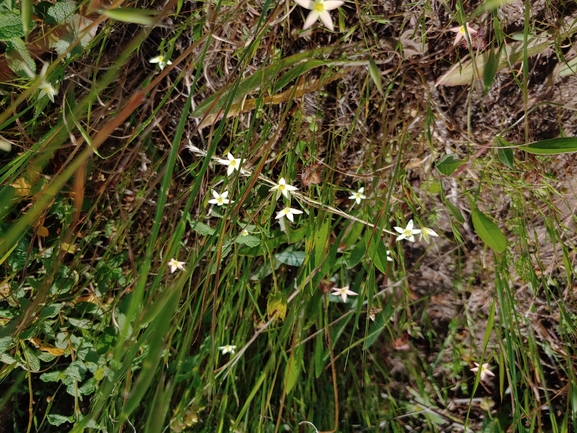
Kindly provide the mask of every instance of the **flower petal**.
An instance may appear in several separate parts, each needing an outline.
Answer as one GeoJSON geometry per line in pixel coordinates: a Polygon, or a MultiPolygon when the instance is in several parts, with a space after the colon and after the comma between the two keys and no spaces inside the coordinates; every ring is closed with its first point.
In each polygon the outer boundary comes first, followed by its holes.
{"type": "Polygon", "coordinates": [[[312,26],[317,20],[319,16],[319,13],[315,11],[311,11],[307,17],[304,24],[303,29],[304,30],[305,30],[312,26]]]}
{"type": "Polygon", "coordinates": [[[323,23],[329,30],[333,31],[334,29],[332,19],[329,12],[325,10],[319,14],[320,18],[323,23]]]}
{"type": "Polygon", "coordinates": [[[313,9],[314,5],[315,2],[311,0],[295,0],[296,3],[301,6],[305,8],[310,10],[313,9]]]}
{"type": "Polygon", "coordinates": [[[344,1],[336,0],[328,0],[323,2],[325,10],[332,10],[336,9],[341,6],[344,5],[345,2],[344,1]]]}

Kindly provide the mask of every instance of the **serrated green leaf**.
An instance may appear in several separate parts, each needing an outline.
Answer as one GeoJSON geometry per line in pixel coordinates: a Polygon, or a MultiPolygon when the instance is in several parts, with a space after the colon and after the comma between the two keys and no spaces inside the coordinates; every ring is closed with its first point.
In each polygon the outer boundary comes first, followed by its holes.
{"type": "Polygon", "coordinates": [[[46,15],[46,24],[53,25],[63,24],[69,16],[70,17],[74,12],[77,8],[76,2],[68,1],[60,1],[55,3],[55,4],[48,8],[46,15]]]}
{"type": "Polygon", "coordinates": [[[55,426],[59,426],[65,423],[69,422],[73,422],[73,420],[71,420],[71,417],[67,417],[62,415],[54,414],[49,414],[48,416],[47,414],[47,419],[48,423],[55,426]]]}
{"type": "Polygon", "coordinates": [[[25,35],[24,30],[22,25],[22,21],[20,16],[16,14],[7,12],[2,12],[4,13],[0,13],[0,41],[9,41],[9,40],[23,37],[25,35]]]}
{"type": "Polygon", "coordinates": [[[27,47],[21,38],[16,38],[6,42],[6,59],[11,70],[21,77],[26,78],[30,78],[30,72],[35,73],[36,71],[36,64],[31,57],[27,47]]]}
{"type": "Polygon", "coordinates": [[[532,154],[543,155],[553,155],[576,152],[577,150],[577,137],[561,137],[559,138],[549,139],[536,142],[521,146],[518,148],[532,154]]]}
{"type": "Polygon", "coordinates": [[[259,246],[261,242],[259,237],[248,235],[246,236],[240,236],[235,239],[235,242],[242,245],[245,245],[252,248],[255,247],[259,246]]]}
{"type": "Polygon", "coordinates": [[[461,160],[456,158],[456,156],[452,154],[448,154],[443,157],[436,163],[435,168],[442,174],[446,176],[450,176],[456,169],[463,165],[467,163],[467,161],[461,160]]]}
{"type": "Polygon", "coordinates": [[[275,254],[275,258],[280,262],[290,266],[301,266],[304,262],[306,256],[304,251],[298,251],[286,250],[280,253],[275,254]]]}
{"type": "Polygon", "coordinates": [[[47,306],[43,308],[40,314],[41,319],[42,318],[51,318],[56,316],[64,306],[66,304],[64,303],[55,303],[53,304],[47,305],[47,306]]]}
{"type": "Polygon", "coordinates": [[[211,227],[201,222],[192,222],[191,225],[192,229],[199,234],[205,236],[212,236],[215,232],[215,230],[211,227]]]}
{"type": "Polygon", "coordinates": [[[40,375],[40,379],[44,382],[56,382],[60,380],[60,379],[64,377],[64,375],[62,371],[50,371],[44,373],[40,375]]]}
{"type": "Polygon", "coordinates": [[[14,339],[10,336],[8,336],[0,338],[0,353],[2,353],[9,349],[11,347],[13,340],[14,339]]]}
{"type": "Polygon", "coordinates": [[[41,367],[40,361],[36,354],[29,348],[26,346],[24,346],[24,353],[27,366],[32,372],[36,372],[40,371],[40,367],[41,367]]]}
{"type": "Polygon", "coordinates": [[[472,214],[472,220],[474,228],[479,237],[489,246],[497,252],[502,253],[507,249],[507,240],[497,225],[484,215],[479,209],[475,209],[472,214]]]}

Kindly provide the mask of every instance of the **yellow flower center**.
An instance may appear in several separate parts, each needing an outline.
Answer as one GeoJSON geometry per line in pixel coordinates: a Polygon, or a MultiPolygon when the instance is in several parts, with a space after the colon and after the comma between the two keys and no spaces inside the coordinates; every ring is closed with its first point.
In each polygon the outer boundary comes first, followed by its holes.
{"type": "Polygon", "coordinates": [[[322,1],[317,1],[314,6],[314,10],[319,13],[323,12],[325,9],[324,2],[322,1]]]}

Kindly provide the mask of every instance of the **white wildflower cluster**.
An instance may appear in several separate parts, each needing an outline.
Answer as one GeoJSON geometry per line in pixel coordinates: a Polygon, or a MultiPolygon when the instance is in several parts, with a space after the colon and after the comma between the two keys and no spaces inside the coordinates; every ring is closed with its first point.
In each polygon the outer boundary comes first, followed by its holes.
{"type": "Polygon", "coordinates": [[[396,237],[396,241],[406,240],[410,242],[415,242],[415,235],[419,235],[421,241],[424,240],[428,243],[430,242],[430,237],[438,237],[438,234],[433,230],[429,228],[425,227],[418,228],[414,228],[414,223],[412,219],[411,219],[405,228],[399,227],[394,227],[394,230],[400,234],[396,237]]]}

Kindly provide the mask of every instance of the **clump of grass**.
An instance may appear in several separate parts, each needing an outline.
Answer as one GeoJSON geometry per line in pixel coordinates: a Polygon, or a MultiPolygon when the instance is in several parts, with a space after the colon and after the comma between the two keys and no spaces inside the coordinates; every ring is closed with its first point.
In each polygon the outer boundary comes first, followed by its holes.
{"type": "MultiPolygon", "coordinates": [[[[53,32],[59,42],[43,55],[58,54],[37,77],[33,58],[20,60],[32,71],[25,76],[14,66],[6,86],[20,95],[3,103],[3,165],[0,169],[0,321],[0,377],[7,391],[0,399],[0,421],[17,431],[56,430],[255,432],[300,431],[485,431],[567,431],[574,423],[573,406],[574,280],[574,184],[569,176],[575,143],[570,139],[546,141],[548,131],[533,130],[529,94],[539,85],[527,66],[534,60],[524,48],[522,77],[483,59],[492,76],[480,74],[478,63],[467,87],[434,87],[435,80],[468,53],[475,65],[492,47],[504,50],[514,30],[494,11],[457,4],[440,12],[430,4],[398,5],[401,15],[380,4],[346,5],[330,14],[336,23],[333,33],[318,24],[304,31],[299,28],[309,11],[268,2],[169,3],[161,10],[146,2],[136,5],[145,12],[114,10],[92,15],[93,5],[55,4],[70,11],[55,21],[37,9],[41,29],[22,28],[21,44],[44,39],[42,30],[53,32]],[[485,46],[451,45],[453,23],[490,26],[485,46]],[[508,91],[522,122],[490,105],[495,93],[508,91]],[[525,145],[517,151],[506,139],[525,145]]],[[[527,9],[524,42],[537,25],[527,9]]],[[[551,7],[551,13],[572,13],[569,9],[551,7]]]]}

